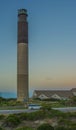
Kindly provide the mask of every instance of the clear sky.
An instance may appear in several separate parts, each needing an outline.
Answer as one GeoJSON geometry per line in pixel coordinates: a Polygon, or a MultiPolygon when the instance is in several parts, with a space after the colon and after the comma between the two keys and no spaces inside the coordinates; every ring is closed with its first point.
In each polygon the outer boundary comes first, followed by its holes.
{"type": "Polygon", "coordinates": [[[61,89],[76,87],[76,0],[0,0],[0,91],[4,91],[15,92],[17,88],[17,81],[16,83],[17,77],[16,75],[17,71],[17,10],[21,8],[26,8],[28,12],[29,33],[29,84],[30,90],[37,89],[52,89],[63,88],[61,89]]]}

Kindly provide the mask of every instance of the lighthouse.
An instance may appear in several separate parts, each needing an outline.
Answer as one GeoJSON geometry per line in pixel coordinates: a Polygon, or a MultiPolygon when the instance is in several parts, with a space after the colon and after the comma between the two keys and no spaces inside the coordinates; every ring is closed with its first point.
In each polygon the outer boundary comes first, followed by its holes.
{"type": "Polygon", "coordinates": [[[18,27],[17,31],[18,29],[17,36],[17,100],[20,101],[28,101],[28,29],[27,14],[27,10],[25,9],[19,9],[18,12],[18,27]]]}

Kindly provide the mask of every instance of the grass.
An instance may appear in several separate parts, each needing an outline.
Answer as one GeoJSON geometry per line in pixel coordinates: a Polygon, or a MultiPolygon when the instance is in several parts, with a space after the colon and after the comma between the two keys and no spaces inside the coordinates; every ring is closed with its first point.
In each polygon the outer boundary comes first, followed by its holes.
{"type": "Polygon", "coordinates": [[[17,114],[7,115],[6,117],[2,116],[1,117],[2,122],[3,120],[4,128],[8,127],[7,126],[11,129],[12,128],[16,128],[13,130],[16,130],[17,126],[18,128],[24,126],[22,125],[24,124],[20,125],[23,121],[27,126],[27,127],[31,126],[32,128],[35,127],[35,130],[37,130],[37,127],[41,124],[38,124],[38,126],[36,126],[35,121],[45,121],[47,119],[51,120],[55,119],[55,121],[56,121],[58,125],[56,126],[60,126],[63,127],[61,126],[65,127],[69,127],[67,126],[72,127],[76,127],[75,123],[76,125],[76,123],[71,120],[74,119],[75,119],[76,122],[76,112],[70,113],[71,112],[65,113],[61,112],[57,110],[52,110],[50,106],[46,105],[40,110],[35,112],[27,113],[23,113],[17,114]],[[30,123],[30,122],[32,122],[32,127],[30,123]]]}

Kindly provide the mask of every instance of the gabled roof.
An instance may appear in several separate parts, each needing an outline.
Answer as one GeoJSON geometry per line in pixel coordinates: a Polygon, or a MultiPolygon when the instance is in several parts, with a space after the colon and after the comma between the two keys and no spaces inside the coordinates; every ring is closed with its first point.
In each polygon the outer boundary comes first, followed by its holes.
{"type": "Polygon", "coordinates": [[[72,92],[76,92],[76,88],[72,88],[71,90],[72,92]]]}
{"type": "Polygon", "coordinates": [[[61,97],[65,97],[63,98],[67,97],[66,98],[73,96],[72,92],[69,90],[36,90],[33,92],[37,94],[37,97],[41,95],[42,94],[43,94],[50,98],[52,95],[56,94],[61,97]]]}

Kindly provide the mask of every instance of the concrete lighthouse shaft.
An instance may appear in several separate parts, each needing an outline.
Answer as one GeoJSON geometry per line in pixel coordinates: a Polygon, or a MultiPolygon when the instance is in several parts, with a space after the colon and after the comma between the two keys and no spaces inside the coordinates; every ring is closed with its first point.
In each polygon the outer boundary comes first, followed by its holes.
{"type": "Polygon", "coordinates": [[[28,29],[27,14],[27,10],[25,9],[19,9],[18,12],[18,37],[17,52],[17,100],[20,101],[27,101],[28,99],[28,29]]]}

